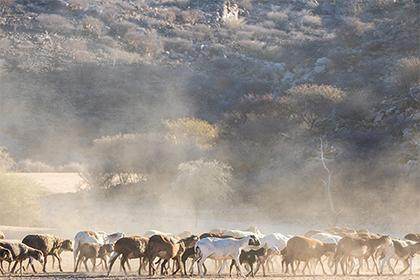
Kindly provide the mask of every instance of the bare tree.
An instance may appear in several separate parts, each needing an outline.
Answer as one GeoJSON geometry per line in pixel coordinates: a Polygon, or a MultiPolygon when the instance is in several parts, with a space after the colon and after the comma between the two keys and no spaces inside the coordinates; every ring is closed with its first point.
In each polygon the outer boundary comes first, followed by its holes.
{"type": "Polygon", "coordinates": [[[331,190],[332,173],[331,171],[326,164],[326,162],[324,154],[324,144],[322,138],[320,138],[320,158],[324,169],[327,173],[327,178],[322,180],[324,184],[326,191],[330,209],[332,213],[336,214],[335,206],[334,206],[331,190]]]}

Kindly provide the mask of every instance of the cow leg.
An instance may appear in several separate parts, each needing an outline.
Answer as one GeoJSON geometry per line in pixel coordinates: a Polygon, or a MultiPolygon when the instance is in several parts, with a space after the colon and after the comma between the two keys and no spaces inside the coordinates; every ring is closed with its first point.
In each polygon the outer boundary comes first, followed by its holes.
{"type": "MultiPolygon", "coordinates": [[[[55,253],[51,256],[53,256],[53,263],[56,257],[56,259],[57,259],[60,272],[64,272],[63,271],[61,264],[61,259],[60,255],[59,255],[56,253],[55,253]]],[[[54,268],[54,265],[53,266],[54,268]]]]}
{"type": "Polygon", "coordinates": [[[114,263],[120,254],[121,253],[117,253],[113,255],[112,254],[109,262],[109,267],[107,275],[109,276],[112,269],[112,267],[114,263]]]}
{"type": "Polygon", "coordinates": [[[94,257],[96,258],[91,259],[93,265],[92,272],[95,272],[96,268],[96,259],[98,258],[94,257]]]}
{"type": "Polygon", "coordinates": [[[37,272],[33,263],[33,262],[30,261],[32,260],[29,260],[28,265],[30,264],[32,269],[34,273],[38,273],[37,272]]]}
{"type": "Polygon", "coordinates": [[[294,275],[296,275],[296,271],[294,265],[294,260],[293,260],[289,263],[291,263],[292,273],[294,275]]]}
{"type": "MultiPolygon", "coordinates": [[[[321,260],[321,258],[318,259],[318,260],[321,266],[323,273],[324,274],[326,275],[327,273],[325,271],[323,264],[321,260]]],[[[314,275],[316,272],[317,271],[314,271],[314,275]]]]}
{"type": "MultiPolygon", "coordinates": [[[[240,266],[239,254],[237,257],[236,255],[234,259],[235,261],[235,266],[237,270],[239,273],[239,275],[243,277],[244,275],[240,266]]],[[[223,265],[224,268],[226,262],[224,262],[223,265]]],[[[220,274],[221,269],[219,272],[219,276],[220,274]]]]}
{"type": "Polygon", "coordinates": [[[403,259],[404,269],[399,273],[402,274],[410,267],[410,262],[409,264],[408,257],[407,259],[403,259]]]}
{"type": "Polygon", "coordinates": [[[43,255],[44,259],[43,270],[42,270],[45,274],[46,272],[47,258],[47,254],[45,254],[43,255]]]}
{"type": "Polygon", "coordinates": [[[131,272],[132,270],[129,259],[127,257],[126,264],[127,262],[128,271],[131,272]]]}
{"type": "Polygon", "coordinates": [[[79,250],[79,246],[78,245],[80,244],[76,243],[75,242],[73,253],[74,260],[74,264],[75,266],[77,262],[77,258],[79,250]]]}
{"type": "MultiPolygon", "coordinates": [[[[9,268],[9,271],[13,274],[18,263],[18,261],[16,260],[12,268],[11,267],[11,271],[9,268]]],[[[10,262],[9,265],[10,267],[10,262]]]]}
{"type": "Polygon", "coordinates": [[[302,270],[302,274],[305,275],[306,268],[308,267],[308,268],[310,272],[309,261],[306,261],[304,266],[302,270]]]}
{"type": "Polygon", "coordinates": [[[181,271],[181,275],[183,275],[183,270],[181,266],[182,260],[181,262],[181,258],[182,257],[178,256],[174,259],[173,270],[172,275],[174,275],[179,271],[181,271]],[[175,264],[177,268],[174,271],[175,266],[175,264]]]}
{"type": "Polygon", "coordinates": [[[219,275],[221,275],[221,273],[224,269],[227,263],[226,261],[222,261],[222,263],[217,273],[219,275]]]}
{"type": "Polygon", "coordinates": [[[87,267],[88,258],[85,258],[83,262],[83,263],[85,267],[86,272],[89,272],[88,265],[87,267]]]}
{"type": "Polygon", "coordinates": [[[413,275],[413,270],[414,260],[414,256],[410,256],[409,258],[410,266],[410,274],[413,275]]]}
{"type": "Polygon", "coordinates": [[[347,273],[347,257],[343,257],[340,262],[340,265],[343,275],[346,275],[347,273]],[[346,268],[345,266],[346,264],[346,268]]]}
{"type": "Polygon", "coordinates": [[[168,262],[165,258],[161,264],[161,275],[165,275],[164,271],[166,263],[168,262]]]}
{"type": "Polygon", "coordinates": [[[391,263],[391,259],[388,259],[387,264],[389,268],[394,275],[396,274],[394,268],[393,268],[391,263]]]}
{"type": "Polygon", "coordinates": [[[229,268],[229,276],[232,277],[232,274],[231,274],[233,266],[234,266],[234,262],[236,261],[232,260],[229,268]]]}
{"type": "Polygon", "coordinates": [[[128,275],[127,271],[125,267],[125,263],[127,262],[127,257],[124,255],[122,255],[120,262],[120,266],[123,270],[125,275],[128,275]]]}
{"type": "Polygon", "coordinates": [[[206,260],[207,256],[201,256],[198,262],[198,272],[201,277],[205,276],[204,275],[203,271],[204,261],[206,260]]]}

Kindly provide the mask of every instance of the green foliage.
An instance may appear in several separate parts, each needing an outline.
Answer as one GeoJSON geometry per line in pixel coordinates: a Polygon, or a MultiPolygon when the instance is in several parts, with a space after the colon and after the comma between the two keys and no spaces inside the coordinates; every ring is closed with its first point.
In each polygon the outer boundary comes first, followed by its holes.
{"type": "Polygon", "coordinates": [[[39,226],[42,219],[40,210],[40,205],[39,198],[44,195],[47,193],[40,186],[30,180],[11,173],[6,174],[0,172],[0,224],[27,226],[39,226]]]}

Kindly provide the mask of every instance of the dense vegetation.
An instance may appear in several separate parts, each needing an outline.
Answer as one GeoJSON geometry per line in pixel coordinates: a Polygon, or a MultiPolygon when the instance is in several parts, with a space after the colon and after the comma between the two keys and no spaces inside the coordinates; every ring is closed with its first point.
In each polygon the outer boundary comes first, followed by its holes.
{"type": "Polygon", "coordinates": [[[401,216],[411,225],[419,220],[410,214],[419,201],[419,157],[420,85],[419,22],[417,1],[404,0],[331,1],[327,0],[261,1],[238,0],[239,18],[223,10],[225,1],[153,0],[108,0],[104,1],[64,0],[0,0],[0,111],[0,145],[8,148],[7,170],[81,170],[94,191],[105,192],[129,191],[135,201],[158,200],[163,193],[195,193],[186,200],[196,206],[205,207],[229,201],[256,208],[272,217],[323,218],[333,210],[333,222],[343,218],[347,223],[371,221],[387,212],[387,221],[402,221],[401,216]],[[320,159],[322,141],[327,166],[331,171],[331,186],[335,209],[328,203],[325,192],[328,175],[320,159]]]}

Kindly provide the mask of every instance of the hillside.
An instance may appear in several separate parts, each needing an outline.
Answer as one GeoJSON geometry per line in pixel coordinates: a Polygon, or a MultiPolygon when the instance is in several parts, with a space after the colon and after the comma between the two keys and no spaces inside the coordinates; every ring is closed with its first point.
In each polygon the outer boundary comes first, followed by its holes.
{"type": "MultiPolygon", "coordinates": [[[[157,199],[160,191],[172,188],[179,182],[216,189],[237,203],[259,207],[274,217],[286,213],[292,216],[318,217],[330,212],[349,223],[359,220],[367,221],[380,216],[383,210],[396,211],[389,215],[390,223],[403,219],[409,224],[418,223],[419,219],[408,215],[420,198],[419,181],[420,65],[418,1],[402,0],[331,1],[327,0],[257,1],[153,0],[0,0],[0,146],[4,146],[14,161],[10,169],[20,171],[83,170],[94,188],[137,185],[134,197],[157,199]],[[331,185],[335,207],[327,202],[323,180],[328,177],[320,159],[320,140],[327,164],[332,173],[331,185]],[[226,184],[228,191],[218,189],[226,184]],[[192,179],[191,172],[199,172],[192,179]],[[379,204],[372,208],[372,200],[379,204]],[[402,202],[407,207],[398,209],[402,202]]],[[[190,197],[195,208],[201,201],[199,197],[190,197]]]]}

